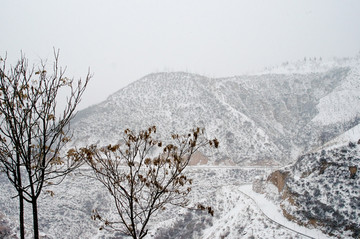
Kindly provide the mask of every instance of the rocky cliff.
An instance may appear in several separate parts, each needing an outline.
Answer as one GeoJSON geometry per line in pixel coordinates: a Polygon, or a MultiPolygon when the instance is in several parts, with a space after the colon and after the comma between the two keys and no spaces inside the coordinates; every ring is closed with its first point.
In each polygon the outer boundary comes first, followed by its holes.
{"type": "Polygon", "coordinates": [[[360,236],[360,224],[359,220],[360,214],[360,191],[359,193],[360,183],[359,169],[360,161],[360,145],[356,142],[351,142],[347,145],[333,148],[327,150],[323,149],[318,151],[303,155],[292,165],[272,173],[264,180],[257,180],[256,185],[257,192],[267,193],[268,197],[279,203],[283,213],[288,219],[309,227],[316,227],[331,235],[339,236],[343,238],[347,236],[357,238],[360,236]],[[271,189],[271,185],[275,186],[278,190],[271,189]]]}

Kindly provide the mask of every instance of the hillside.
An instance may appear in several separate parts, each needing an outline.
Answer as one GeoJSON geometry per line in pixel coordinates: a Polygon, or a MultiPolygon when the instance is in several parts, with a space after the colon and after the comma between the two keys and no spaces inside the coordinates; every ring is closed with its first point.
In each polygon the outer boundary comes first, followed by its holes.
{"type": "Polygon", "coordinates": [[[266,193],[268,197],[279,203],[283,213],[288,219],[296,222],[301,225],[318,228],[330,235],[358,238],[360,234],[360,226],[359,219],[360,215],[359,208],[360,194],[359,190],[360,186],[360,179],[358,170],[360,163],[360,145],[355,142],[351,142],[347,145],[310,153],[302,156],[292,165],[272,173],[264,180],[257,181],[255,184],[256,191],[266,193]]]}
{"type": "Polygon", "coordinates": [[[284,165],[294,160],[302,153],[314,149],[340,135],[344,132],[359,124],[360,100],[360,56],[343,61],[324,62],[321,68],[310,67],[303,63],[296,72],[286,71],[290,66],[256,75],[247,75],[224,78],[212,78],[183,72],[161,73],[150,74],[109,96],[106,101],[79,112],[73,122],[74,136],[73,145],[80,145],[96,143],[105,144],[118,141],[118,134],[126,128],[137,129],[145,128],[156,124],[163,139],[173,132],[184,132],[196,126],[205,127],[210,136],[216,136],[221,143],[219,153],[210,157],[209,162],[213,164],[228,165],[284,165]]]}

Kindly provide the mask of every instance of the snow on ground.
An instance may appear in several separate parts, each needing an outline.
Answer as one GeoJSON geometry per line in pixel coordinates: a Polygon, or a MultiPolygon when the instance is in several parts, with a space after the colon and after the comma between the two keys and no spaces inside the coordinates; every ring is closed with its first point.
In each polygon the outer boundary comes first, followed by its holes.
{"type": "Polygon", "coordinates": [[[242,193],[238,185],[230,185],[219,188],[214,200],[223,203],[222,205],[215,206],[215,217],[213,220],[213,226],[206,228],[200,238],[208,239],[219,238],[262,238],[267,239],[277,238],[281,239],[296,238],[306,238],[304,236],[280,226],[279,224],[272,221],[265,217],[254,201],[242,193]]]}
{"type": "MultiPolygon", "coordinates": [[[[255,202],[244,194],[241,184],[246,183],[251,183],[257,175],[261,175],[269,172],[270,168],[259,168],[205,167],[190,167],[187,172],[189,177],[193,178],[194,182],[190,198],[193,205],[200,203],[207,206],[211,206],[215,212],[213,217],[202,211],[170,207],[156,215],[149,226],[149,233],[146,238],[160,239],[165,238],[207,238],[211,239],[224,238],[232,239],[245,238],[277,238],[281,239],[298,238],[307,238],[283,227],[267,218],[258,207],[255,202]]],[[[90,178],[75,173],[68,176],[63,183],[52,188],[55,194],[53,197],[44,193],[39,202],[40,229],[41,233],[46,238],[88,238],[99,239],[122,238],[115,231],[98,230],[100,223],[91,220],[91,211],[96,208],[105,216],[116,218],[116,214],[111,206],[113,201],[99,183],[90,178]]],[[[9,238],[18,233],[17,222],[18,224],[17,199],[11,199],[15,194],[4,175],[0,175],[0,210],[3,220],[7,221],[11,229],[9,238]]],[[[31,231],[31,214],[26,214],[27,232],[31,231]]],[[[25,211],[29,212],[28,204],[25,211]]]]}
{"type": "Polygon", "coordinates": [[[273,202],[267,199],[264,194],[260,194],[253,191],[251,183],[249,184],[240,186],[240,190],[254,200],[261,211],[269,218],[277,223],[278,223],[289,229],[305,235],[309,238],[324,239],[335,238],[325,234],[321,231],[317,229],[311,228],[307,228],[299,225],[291,221],[284,217],[280,210],[280,207],[273,202]]]}
{"type": "Polygon", "coordinates": [[[317,108],[319,112],[317,116],[311,120],[314,122],[318,122],[325,125],[334,124],[344,122],[352,119],[359,116],[360,108],[360,59],[355,60],[351,69],[349,73],[339,86],[333,91],[329,94],[321,98],[317,108]]]}
{"type": "MultiPolygon", "coordinates": [[[[356,142],[360,140],[360,124],[350,129],[344,133],[320,147],[320,149],[327,149],[328,150],[333,149],[346,145],[348,145],[349,142],[356,142]]],[[[319,150],[319,149],[315,149],[314,152],[319,150]]]]}

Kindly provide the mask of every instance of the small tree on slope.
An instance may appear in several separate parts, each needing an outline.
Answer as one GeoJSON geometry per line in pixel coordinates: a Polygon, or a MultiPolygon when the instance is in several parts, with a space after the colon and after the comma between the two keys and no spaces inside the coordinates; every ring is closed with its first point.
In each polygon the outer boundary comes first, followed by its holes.
{"type": "MultiPolygon", "coordinates": [[[[107,188],[114,200],[119,218],[119,222],[111,222],[103,219],[97,211],[94,211],[93,219],[98,219],[104,222],[104,226],[112,228],[121,232],[135,239],[145,237],[148,231],[147,226],[149,221],[154,213],[161,209],[165,209],[166,204],[185,206],[189,203],[186,197],[191,189],[192,180],[188,178],[183,172],[188,165],[192,155],[200,148],[208,145],[218,148],[218,142],[216,139],[210,140],[206,139],[203,134],[203,130],[197,128],[187,135],[181,136],[176,134],[172,135],[173,143],[163,146],[162,142],[153,138],[152,134],[156,132],[156,128],[152,127],[147,130],[141,131],[136,134],[129,130],[125,130],[124,136],[121,144],[111,145],[100,148],[93,146],[82,148],[78,151],[72,150],[68,151],[69,156],[85,159],[89,166],[92,168],[96,178],[107,188]],[[156,157],[151,157],[154,152],[158,152],[156,157]]],[[[199,205],[199,209],[206,209],[209,213],[213,214],[212,208],[199,205]]]]}
{"type": "Polygon", "coordinates": [[[41,63],[37,70],[33,67],[28,67],[28,60],[22,55],[18,63],[7,72],[6,67],[6,61],[0,58],[0,170],[4,172],[18,193],[20,209],[20,236],[24,239],[24,214],[23,201],[31,203],[33,212],[33,230],[34,238],[39,238],[38,214],[37,201],[44,188],[51,183],[60,183],[68,173],[80,165],[80,161],[60,157],[60,152],[63,146],[70,140],[69,131],[69,123],[84,91],[91,77],[89,72],[83,85],[80,79],[77,84],[63,76],[65,72],[58,65],[59,52],[54,52],[55,59],[51,75],[47,73],[45,64],[41,63]],[[57,103],[58,93],[67,89],[68,96],[64,110],[57,115],[57,103]]]}

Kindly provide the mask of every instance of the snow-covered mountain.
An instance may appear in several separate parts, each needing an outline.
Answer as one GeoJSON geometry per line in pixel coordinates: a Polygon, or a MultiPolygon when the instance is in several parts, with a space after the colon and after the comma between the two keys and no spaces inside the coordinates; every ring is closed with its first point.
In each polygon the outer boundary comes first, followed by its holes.
{"type": "Polygon", "coordinates": [[[119,135],[125,128],[142,129],[156,124],[162,138],[169,137],[171,133],[185,132],[196,126],[205,127],[209,135],[218,138],[220,142],[219,153],[210,157],[210,164],[244,165],[285,164],[294,160],[302,153],[318,147],[356,126],[360,123],[360,56],[328,62],[314,62],[310,61],[285,65],[260,74],[247,75],[224,78],[212,78],[183,72],[157,73],[148,75],[108,97],[106,101],[81,111],[77,115],[72,124],[74,131],[73,145],[82,145],[96,143],[104,144],[117,142],[119,135]]]}

